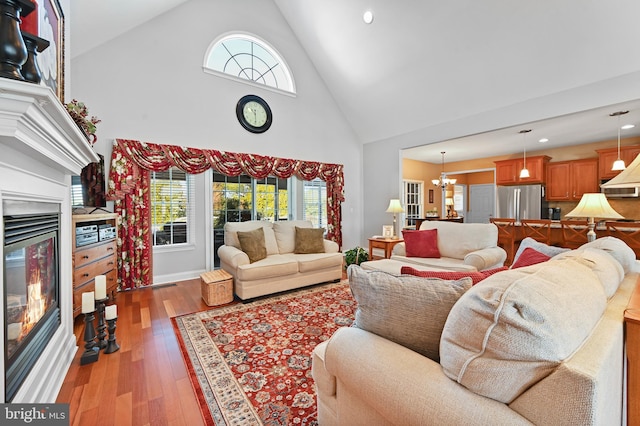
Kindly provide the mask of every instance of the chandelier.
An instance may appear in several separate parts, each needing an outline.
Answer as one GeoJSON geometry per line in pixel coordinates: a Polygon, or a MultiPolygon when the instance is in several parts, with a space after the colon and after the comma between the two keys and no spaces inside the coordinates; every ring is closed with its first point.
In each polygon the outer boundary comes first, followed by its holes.
{"type": "Polygon", "coordinates": [[[447,176],[444,170],[444,158],[445,152],[443,151],[441,152],[442,158],[442,170],[439,179],[434,179],[433,178],[432,183],[436,186],[442,187],[443,189],[448,185],[452,185],[456,183],[456,179],[451,179],[447,178],[447,176]]]}

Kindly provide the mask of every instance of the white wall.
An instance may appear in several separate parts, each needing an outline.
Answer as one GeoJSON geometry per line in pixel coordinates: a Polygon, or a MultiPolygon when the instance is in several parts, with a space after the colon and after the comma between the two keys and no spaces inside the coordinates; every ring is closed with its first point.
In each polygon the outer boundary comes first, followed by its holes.
{"type": "MultiPolygon", "coordinates": [[[[72,60],[66,99],[76,98],[86,103],[91,113],[104,121],[99,124],[96,150],[110,159],[113,138],[126,138],[152,142],[344,164],[346,201],[343,205],[343,243],[346,248],[359,243],[362,233],[362,157],[360,144],[287,24],[271,1],[257,0],[230,1],[214,0],[193,0],[91,51],[72,60]],[[265,39],[281,53],[292,70],[296,82],[297,96],[291,97],[206,74],[202,70],[204,55],[210,43],[218,36],[229,31],[247,31],[265,39]],[[273,125],[265,134],[256,135],[245,131],[238,123],[235,114],[235,104],[244,94],[258,94],[269,103],[273,112],[273,125]]],[[[154,276],[204,269],[205,261],[204,239],[197,238],[195,250],[154,255],[154,276]]],[[[201,236],[207,231],[199,220],[197,232],[201,236]]],[[[198,209],[198,217],[204,217],[204,210],[198,209]]]]}

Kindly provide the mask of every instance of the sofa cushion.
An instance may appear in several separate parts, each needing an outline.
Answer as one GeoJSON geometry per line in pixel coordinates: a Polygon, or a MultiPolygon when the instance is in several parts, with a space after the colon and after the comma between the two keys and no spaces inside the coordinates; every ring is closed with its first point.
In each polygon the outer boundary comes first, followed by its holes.
{"type": "Polygon", "coordinates": [[[237,231],[237,237],[240,243],[241,250],[246,253],[249,258],[250,264],[268,257],[265,245],[265,241],[263,227],[250,231],[237,231]]]}
{"type": "Polygon", "coordinates": [[[470,223],[460,223],[441,221],[424,221],[420,228],[421,230],[434,229],[438,229],[438,248],[441,256],[459,259],[463,259],[468,253],[485,248],[497,246],[498,233],[497,228],[494,224],[470,223]]]}
{"type": "Polygon", "coordinates": [[[273,223],[266,221],[262,221],[252,220],[254,221],[238,222],[227,222],[224,226],[224,244],[235,247],[242,250],[237,235],[237,231],[250,231],[262,227],[264,232],[265,242],[265,246],[267,251],[267,255],[279,254],[278,247],[273,229],[273,223]]]}
{"type": "Polygon", "coordinates": [[[324,252],[324,246],[323,239],[324,229],[320,228],[302,228],[295,225],[295,244],[294,253],[299,254],[320,253],[324,252]]]}
{"type": "Polygon", "coordinates": [[[531,248],[550,257],[552,257],[556,255],[570,250],[571,249],[553,246],[552,246],[539,242],[534,239],[530,237],[526,237],[521,241],[518,249],[514,257],[514,264],[518,258],[526,248],[531,248]]]}
{"type": "Polygon", "coordinates": [[[295,236],[296,234],[295,227],[304,228],[312,228],[313,226],[310,221],[298,220],[293,220],[291,221],[279,221],[272,224],[279,253],[282,254],[293,253],[295,249],[295,236]]]}
{"type": "Polygon", "coordinates": [[[551,257],[530,247],[526,247],[522,252],[515,260],[513,264],[511,265],[511,269],[515,269],[532,265],[548,261],[551,257]]]}
{"type": "Polygon", "coordinates": [[[606,295],[597,277],[590,268],[572,259],[564,259],[506,271],[490,276],[464,294],[451,310],[443,330],[440,348],[441,364],[446,375],[474,392],[504,403],[509,403],[531,386],[548,375],[563,361],[569,358],[583,343],[598,322],[606,306],[606,295]]]}
{"type": "Polygon", "coordinates": [[[456,271],[477,271],[476,266],[465,264],[463,260],[449,257],[433,258],[410,257],[398,255],[392,255],[390,259],[409,265],[418,265],[424,268],[435,268],[456,271]]]}
{"type": "Polygon", "coordinates": [[[398,276],[379,271],[367,271],[356,265],[351,265],[347,270],[352,293],[357,303],[354,326],[371,332],[408,348],[436,361],[439,359],[439,344],[443,326],[451,308],[461,295],[472,286],[472,280],[468,277],[456,280],[429,279],[406,275],[398,276]]]}
{"type": "Polygon", "coordinates": [[[272,278],[278,279],[287,275],[293,275],[298,273],[298,262],[292,256],[282,255],[271,255],[257,262],[238,266],[236,271],[237,277],[240,281],[251,281],[272,278]]]}
{"type": "Polygon", "coordinates": [[[579,247],[577,250],[581,250],[589,248],[595,248],[606,251],[618,261],[623,268],[625,274],[635,271],[636,265],[636,259],[635,252],[623,241],[617,238],[609,236],[606,236],[587,243],[579,247]]]}
{"type": "Polygon", "coordinates": [[[472,278],[473,286],[492,274],[508,269],[508,267],[503,267],[480,271],[443,271],[421,270],[416,269],[410,266],[401,266],[401,274],[405,274],[417,276],[425,278],[438,278],[446,280],[457,280],[466,277],[472,278]]]}
{"type": "Polygon", "coordinates": [[[554,261],[569,258],[582,263],[590,268],[598,277],[604,289],[607,298],[613,297],[625,275],[623,268],[617,260],[606,251],[594,248],[588,248],[574,250],[560,254],[554,257],[554,261]]]}
{"type": "Polygon", "coordinates": [[[431,258],[440,258],[441,256],[438,247],[438,236],[437,229],[430,230],[417,230],[419,231],[405,230],[402,231],[405,244],[406,256],[410,257],[431,258]]]}
{"type": "Polygon", "coordinates": [[[343,259],[342,253],[335,252],[333,253],[321,253],[299,254],[294,255],[290,254],[285,256],[290,256],[298,262],[298,269],[300,273],[303,273],[317,271],[329,268],[342,267],[343,259]]]}

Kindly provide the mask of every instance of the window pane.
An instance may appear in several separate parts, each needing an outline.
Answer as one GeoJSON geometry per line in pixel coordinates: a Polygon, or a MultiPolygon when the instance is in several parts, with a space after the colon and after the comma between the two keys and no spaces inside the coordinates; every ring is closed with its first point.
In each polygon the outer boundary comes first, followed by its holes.
{"type": "Polygon", "coordinates": [[[314,227],[326,228],[327,221],[326,210],[326,183],[319,179],[312,181],[304,181],[303,219],[311,221],[314,227]]]}
{"type": "Polygon", "coordinates": [[[205,67],[212,70],[241,79],[246,80],[291,92],[295,92],[293,81],[290,70],[276,51],[267,45],[267,43],[255,37],[243,34],[236,34],[225,37],[217,42],[210,50],[205,67]]]}
{"type": "Polygon", "coordinates": [[[162,245],[188,243],[188,237],[190,210],[190,195],[193,184],[192,176],[175,167],[166,171],[160,172],[152,172],[150,189],[151,207],[151,216],[153,235],[153,245],[162,245]]]}

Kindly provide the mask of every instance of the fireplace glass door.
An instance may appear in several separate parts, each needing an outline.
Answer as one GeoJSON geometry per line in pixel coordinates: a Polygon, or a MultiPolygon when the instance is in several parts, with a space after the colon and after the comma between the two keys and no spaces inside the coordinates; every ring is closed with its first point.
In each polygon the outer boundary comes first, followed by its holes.
{"type": "Polygon", "coordinates": [[[4,308],[5,379],[5,401],[10,401],[22,382],[44,350],[49,340],[60,324],[59,300],[58,214],[47,215],[12,217],[5,216],[4,275],[4,308]]]}

